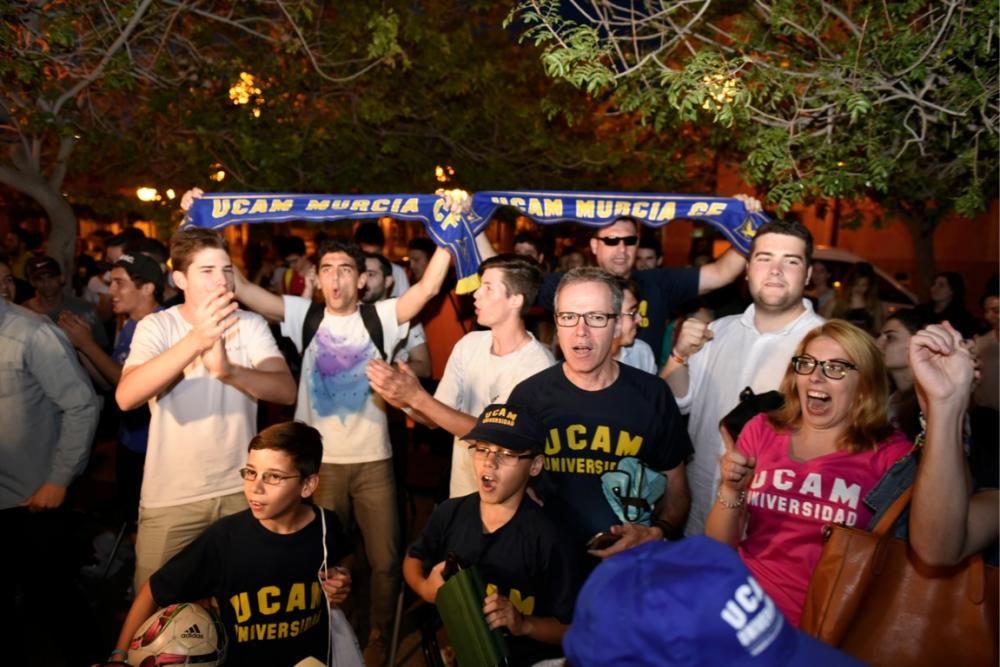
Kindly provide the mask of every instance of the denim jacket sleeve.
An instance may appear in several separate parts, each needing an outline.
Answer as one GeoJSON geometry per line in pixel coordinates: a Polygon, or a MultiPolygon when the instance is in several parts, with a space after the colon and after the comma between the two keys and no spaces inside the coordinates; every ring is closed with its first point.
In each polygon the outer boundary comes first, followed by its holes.
{"type": "MultiPolygon", "coordinates": [[[[866,529],[872,531],[886,511],[901,494],[914,483],[919,459],[920,448],[915,448],[910,452],[900,459],[886,472],[876,485],[864,498],[864,504],[873,511],[874,515],[866,529]]],[[[909,506],[907,506],[896,521],[893,531],[894,536],[903,539],[908,539],[909,506]]]]}

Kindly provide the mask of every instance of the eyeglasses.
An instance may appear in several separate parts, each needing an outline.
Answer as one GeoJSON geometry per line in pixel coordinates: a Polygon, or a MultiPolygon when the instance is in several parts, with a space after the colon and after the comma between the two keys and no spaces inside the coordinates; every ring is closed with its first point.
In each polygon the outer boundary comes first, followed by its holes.
{"type": "Polygon", "coordinates": [[[820,367],[823,375],[830,379],[837,380],[844,379],[849,371],[858,371],[856,364],[841,360],[825,360],[821,361],[809,355],[794,356],[791,361],[793,369],[798,375],[811,375],[818,365],[820,367]]]}
{"type": "Polygon", "coordinates": [[[634,319],[638,316],[638,309],[632,309],[634,310],[622,312],[621,315],[622,317],[626,317],[634,319]]]}
{"type": "Polygon", "coordinates": [[[497,450],[493,450],[481,445],[470,445],[468,449],[473,458],[478,461],[487,461],[491,453],[497,465],[500,466],[515,466],[518,460],[534,458],[536,454],[531,452],[519,454],[497,450]]]}
{"type": "MultiPolygon", "coordinates": [[[[286,479],[301,477],[301,475],[283,475],[279,473],[270,471],[260,473],[263,483],[269,485],[277,485],[286,479]]],[[[243,467],[238,472],[245,481],[254,482],[258,475],[258,471],[251,468],[243,467]]]]}
{"type": "Polygon", "coordinates": [[[623,243],[627,246],[636,246],[640,238],[636,235],[633,235],[620,237],[612,235],[609,236],[603,237],[597,236],[596,238],[605,245],[611,247],[615,247],[622,243],[623,243]]]}
{"type": "Polygon", "coordinates": [[[572,327],[577,325],[582,316],[587,326],[593,328],[606,328],[610,320],[619,316],[613,313],[595,312],[585,313],[565,312],[559,312],[555,314],[555,319],[557,326],[564,327],[572,327]]]}

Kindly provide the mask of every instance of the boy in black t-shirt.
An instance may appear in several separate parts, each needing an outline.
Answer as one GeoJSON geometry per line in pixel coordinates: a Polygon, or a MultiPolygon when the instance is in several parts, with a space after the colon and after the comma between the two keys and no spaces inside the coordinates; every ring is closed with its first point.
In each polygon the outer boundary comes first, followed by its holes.
{"type": "Polygon", "coordinates": [[[141,587],[128,614],[109,664],[125,664],[129,642],[142,623],[160,606],[212,597],[216,598],[229,641],[227,664],[268,667],[294,664],[310,656],[325,662],[329,638],[329,606],[342,605],[350,591],[350,571],[337,566],[352,550],[336,514],[307,502],[316,488],[322,453],[322,440],[318,430],[297,421],[269,426],[250,441],[247,465],[240,470],[249,509],[221,519],[207,528],[196,540],[171,559],[141,587]]]}
{"type": "Polygon", "coordinates": [[[575,596],[579,584],[576,557],[569,549],[557,527],[525,493],[528,481],[542,471],[545,433],[537,417],[513,405],[494,404],[487,407],[466,439],[469,443],[480,491],[446,501],[433,513],[423,533],[410,548],[403,565],[404,580],[426,601],[433,603],[442,584],[446,556],[453,552],[463,564],[476,566],[487,588],[482,610],[491,629],[506,627],[512,636],[509,645],[515,664],[528,664],[562,654],[559,644],[570,623],[575,596]]]}

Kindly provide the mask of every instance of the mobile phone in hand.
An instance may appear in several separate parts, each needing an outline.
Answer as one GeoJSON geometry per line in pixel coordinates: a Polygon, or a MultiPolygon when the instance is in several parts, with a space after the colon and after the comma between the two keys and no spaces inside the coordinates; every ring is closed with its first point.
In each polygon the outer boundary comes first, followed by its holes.
{"type": "Polygon", "coordinates": [[[621,536],[606,532],[599,532],[587,541],[586,549],[589,551],[603,550],[613,545],[619,540],[621,536]]]}

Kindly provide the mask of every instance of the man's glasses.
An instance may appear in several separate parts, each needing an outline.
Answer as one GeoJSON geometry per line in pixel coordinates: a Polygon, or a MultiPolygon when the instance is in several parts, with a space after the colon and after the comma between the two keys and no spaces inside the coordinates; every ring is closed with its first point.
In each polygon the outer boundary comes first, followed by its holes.
{"type": "Polygon", "coordinates": [[[470,445],[468,448],[474,459],[481,462],[486,462],[492,453],[497,466],[515,466],[518,460],[534,458],[536,454],[531,452],[519,454],[497,450],[493,450],[481,445],[470,445]]]}
{"type": "Polygon", "coordinates": [[[598,236],[597,239],[605,245],[611,247],[615,247],[622,243],[623,243],[627,246],[636,246],[640,238],[636,235],[633,235],[620,237],[611,235],[611,236],[602,237],[598,236]]]}
{"type": "Polygon", "coordinates": [[[817,366],[821,368],[823,375],[830,379],[836,380],[840,380],[845,378],[849,371],[857,371],[857,365],[843,360],[825,360],[821,361],[809,355],[794,356],[791,361],[793,369],[798,375],[810,375],[816,370],[817,366]]]}
{"type": "Polygon", "coordinates": [[[630,311],[625,311],[621,313],[621,317],[627,317],[632,319],[636,319],[638,317],[639,313],[638,309],[634,309],[630,311]]]}
{"type": "Polygon", "coordinates": [[[569,312],[559,312],[555,314],[555,319],[557,326],[564,327],[572,327],[577,325],[582,316],[587,326],[593,328],[606,328],[610,320],[616,318],[616,314],[612,313],[594,312],[581,313],[569,312]]]}
{"type": "MultiPolygon", "coordinates": [[[[277,485],[286,479],[301,477],[301,475],[283,475],[279,473],[270,471],[266,471],[260,474],[264,484],[273,485],[277,485]]],[[[245,481],[254,482],[258,475],[258,470],[245,467],[238,470],[240,475],[245,481]]]]}

